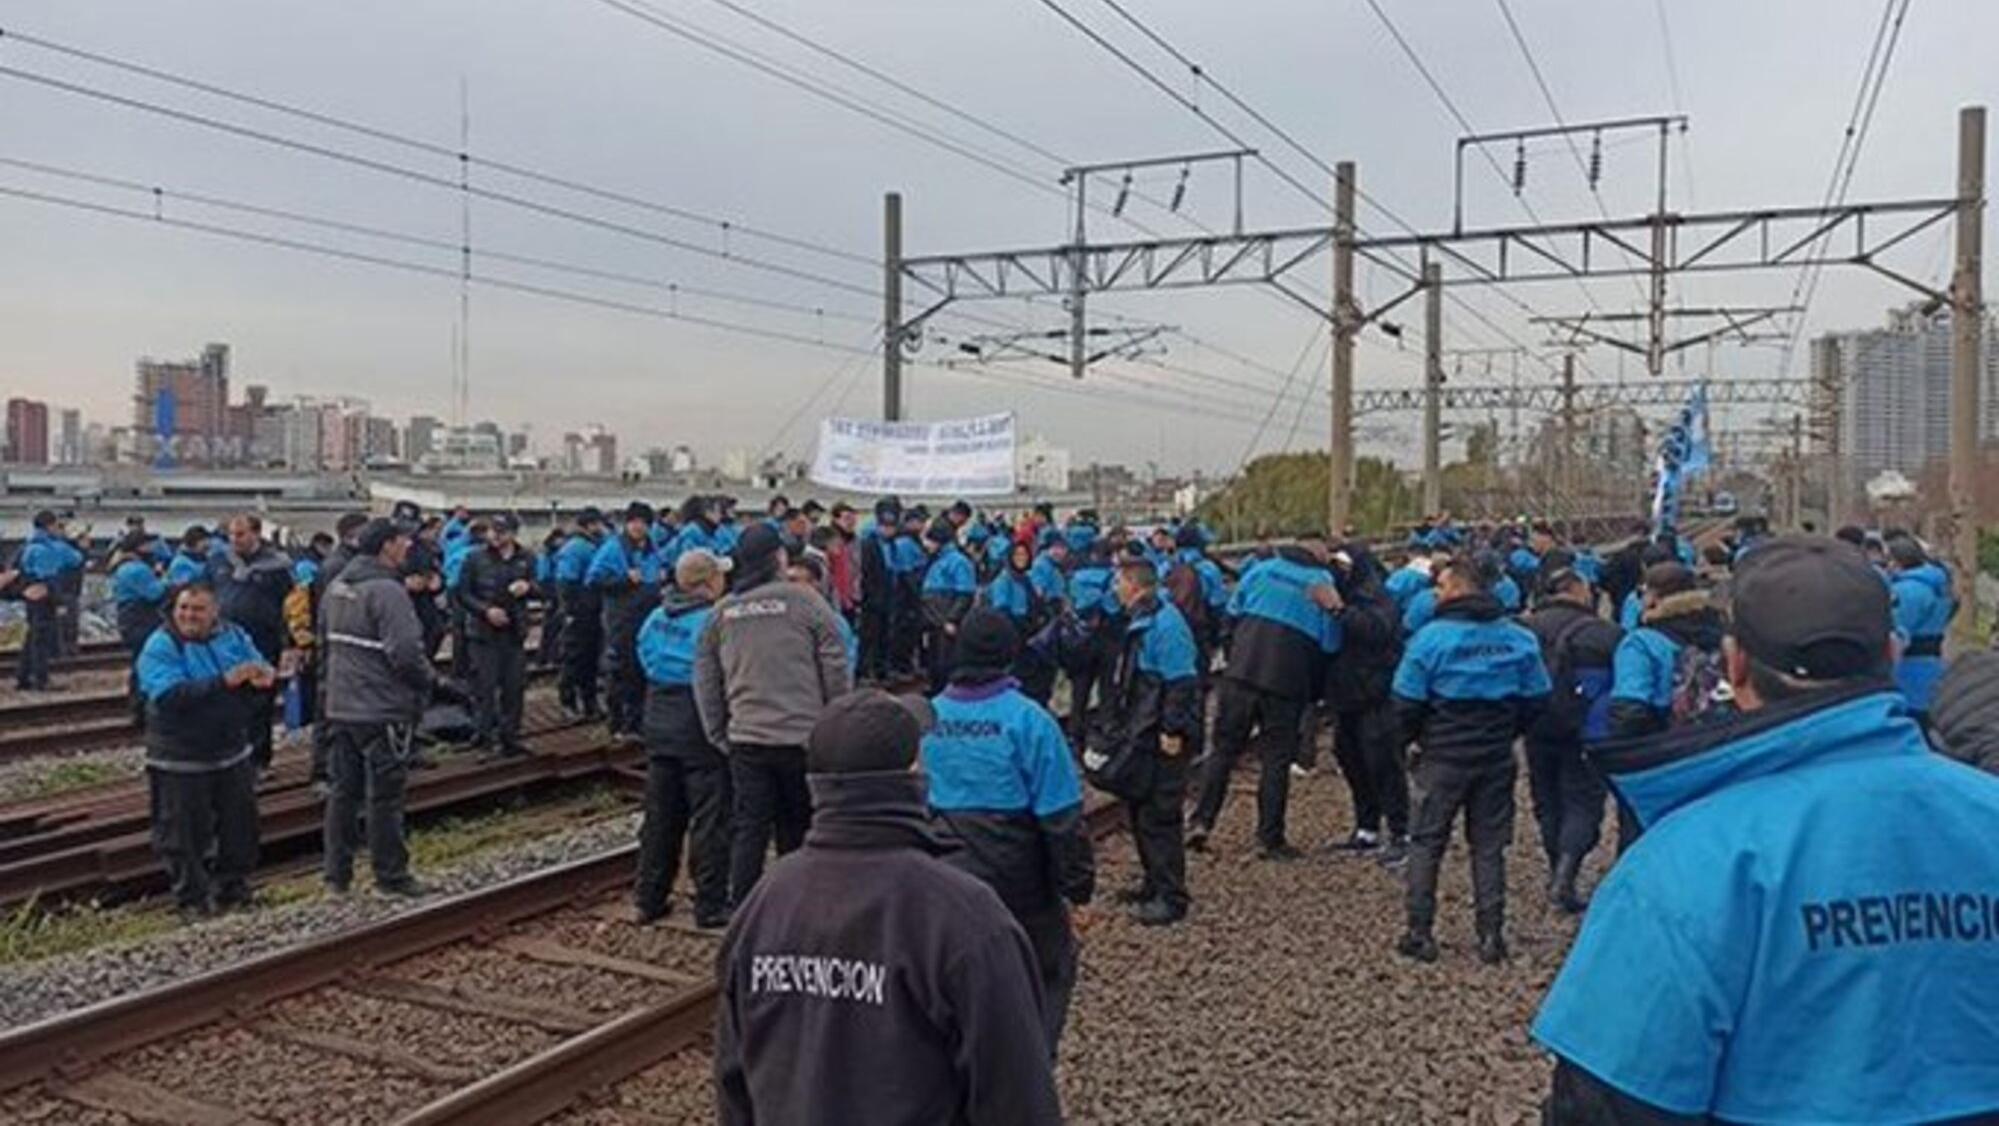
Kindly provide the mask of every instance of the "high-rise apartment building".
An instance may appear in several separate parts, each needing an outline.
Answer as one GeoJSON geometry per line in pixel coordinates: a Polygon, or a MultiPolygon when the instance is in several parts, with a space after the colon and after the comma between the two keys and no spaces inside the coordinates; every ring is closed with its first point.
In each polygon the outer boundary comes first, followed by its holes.
{"type": "Polygon", "coordinates": [[[142,357],[136,365],[133,423],[135,432],[169,442],[174,458],[206,463],[238,460],[229,453],[248,445],[250,434],[234,434],[229,408],[229,346],[211,342],[196,359],[168,362],[142,357]]]}
{"type": "Polygon", "coordinates": [[[10,463],[28,465],[43,465],[49,462],[49,434],[48,411],[46,403],[22,398],[8,399],[6,410],[6,448],[4,460],[10,463]]]}
{"type": "MultiPolygon", "coordinates": [[[[1812,341],[1812,371],[1817,413],[1837,420],[1836,448],[1843,464],[1862,481],[1890,468],[1912,477],[1949,453],[1952,320],[1947,309],[1927,313],[1919,304],[1890,312],[1885,328],[1827,334],[1812,341]]],[[[1988,320],[1985,330],[1979,433],[1982,442],[1999,433],[1999,330],[1988,320]]],[[[1821,437],[1821,450],[1835,448],[1821,437]]]]}

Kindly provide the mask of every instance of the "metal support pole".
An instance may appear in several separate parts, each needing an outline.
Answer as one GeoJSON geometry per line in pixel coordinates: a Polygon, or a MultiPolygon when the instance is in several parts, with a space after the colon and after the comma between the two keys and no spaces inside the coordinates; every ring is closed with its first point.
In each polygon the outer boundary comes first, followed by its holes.
{"type": "Polygon", "coordinates": [[[1577,456],[1575,442],[1575,403],[1577,392],[1575,375],[1576,357],[1573,352],[1566,352],[1563,359],[1562,384],[1560,471],[1563,491],[1569,496],[1571,504],[1578,504],[1577,456]]]}
{"type": "Polygon", "coordinates": [[[1646,356],[1649,376],[1657,379],[1663,371],[1665,352],[1666,316],[1666,277],[1667,271],[1666,222],[1669,127],[1663,120],[1659,125],[1658,176],[1657,204],[1653,218],[1651,233],[1650,290],[1649,301],[1649,338],[1646,356]]]}
{"type": "Polygon", "coordinates": [[[1422,501],[1425,516],[1432,516],[1442,511],[1441,448],[1441,387],[1443,380],[1442,353],[1442,304],[1441,265],[1435,262],[1427,262],[1421,267],[1425,289],[1425,353],[1422,448],[1422,501]]]}
{"type": "MultiPolygon", "coordinates": [[[[1980,377],[1983,365],[1982,224],[1986,128],[1984,106],[1961,108],[1959,121],[1956,262],[1951,294],[1953,332],[1949,464],[1949,495],[1954,531],[1954,548],[1964,590],[1969,590],[1977,559],[1977,499],[1975,495],[1980,427],[1980,377]]],[[[1976,624],[1976,603],[1973,599],[1973,620],[1976,624]]]]}
{"type": "Polygon", "coordinates": [[[1077,176],[1075,243],[1071,253],[1069,305],[1070,319],[1070,365],[1072,378],[1082,380],[1087,366],[1085,305],[1087,237],[1085,227],[1087,174],[1077,176]]]}
{"type": "Polygon", "coordinates": [[[1349,522],[1353,473],[1353,361],[1354,337],[1358,329],[1354,295],[1354,266],[1356,167],[1350,160],[1336,164],[1332,268],[1333,297],[1331,355],[1331,427],[1329,447],[1329,490],[1328,529],[1337,536],[1349,522]]]}
{"type": "Polygon", "coordinates": [[[895,422],[903,419],[902,376],[902,200],[899,193],[891,192],[884,195],[884,300],[883,363],[884,421],[895,422]]]}

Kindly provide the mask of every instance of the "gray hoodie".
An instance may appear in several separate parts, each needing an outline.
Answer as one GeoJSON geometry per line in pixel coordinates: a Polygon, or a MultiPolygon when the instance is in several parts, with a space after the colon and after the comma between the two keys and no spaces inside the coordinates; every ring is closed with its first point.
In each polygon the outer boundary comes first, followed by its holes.
{"type": "Polygon", "coordinates": [[[324,714],[331,721],[356,724],[415,723],[428,703],[433,674],[426,656],[423,630],[399,575],[370,555],[354,558],[327,588],[319,610],[326,643],[327,670],[324,691],[324,714]]]}
{"type": "Polygon", "coordinates": [[[732,594],[719,601],[698,646],[694,672],[695,699],[710,743],[726,748],[732,744],[802,747],[825,704],[851,690],[844,642],[831,606],[813,589],[775,579],[732,594]]]}

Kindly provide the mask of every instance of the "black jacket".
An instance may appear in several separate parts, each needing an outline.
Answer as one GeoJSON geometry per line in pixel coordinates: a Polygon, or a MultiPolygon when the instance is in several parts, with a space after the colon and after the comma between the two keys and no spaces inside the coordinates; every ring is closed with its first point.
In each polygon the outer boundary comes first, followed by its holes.
{"type": "Polygon", "coordinates": [[[528,626],[528,599],[535,597],[535,558],[532,552],[518,544],[511,558],[503,557],[491,544],[474,549],[465,559],[454,596],[465,615],[466,633],[471,640],[519,642],[525,638],[528,626]],[[496,607],[505,611],[509,619],[506,627],[494,627],[486,617],[486,610],[496,607]],[[524,594],[516,596],[507,589],[516,581],[525,581],[529,587],[524,594]]]}
{"type": "Polygon", "coordinates": [[[1042,1017],[1041,983],[1029,941],[989,886],[937,859],[944,846],[929,831],[921,776],[895,773],[810,776],[815,817],[801,849],[777,861],[736,911],[718,959],[719,999],[714,1049],[719,1121],[729,1126],[808,1122],[823,1126],[1037,1126],[1061,1121],[1042,1017]]]}
{"type": "Polygon", "coordinates": [[[294,583],[291,559],[265,542],[246,560],[232,550],[213,565],[211,577],[216,589],[219,608],[224,618],[244,629],[266,659],[274,662],[285,647],[286,629],[284,602],[294,583]]]}
{"type": "Polygon", "coordinates": [[[860,603],[862,614],[885,617],[893,612],[898,595],[898,579],[889,560],[889,548],[892,541],[872,531],[860,537],[857,548],[860,559],[860,603]]]}
{"type": "Polygon", "coordinates": [[[1327,687],[1327,700],[1337,712],[1364,711],[1385,703],[1402,650],[1400,622],[1394,603],[1379,584],[1370,579],[1356,583],[1351,593],[1343,591],[1346,602],[1338,616],[1341,626],[1341,650],[1330,663],[1327,687]]]}
{"type": "MultiPolygon", "coordinates": [[[[1588,608],[1563,600],[1546,601],[1523,620],[1539,641],[1550,676],[1555,678],[1564,658],[1557,645],[1567,654],[1567,667],[1580,680],[1592,674],[1600,680],[1607,695],[1615,653],[1624,631],[1588,608]]],[[[1530,734],[1539,741],[1572,743],[1584,734],[1574,721],[1573,710],[1552,699],[1548,708],[1541,714],[1530,734]]]]}
{"type": "Polygon", "coordinates": [[[1091,741],[1108,755],[1131,743],[1156,751],[1161,735],[1187,736],[1197,731],[1202,722],[1198,676],[1190,675],[1169,681],[1141,667],[1140,655],[1149,627],[1144,622],[1153,616],[1141,606],[1130,610],[1132,625],[1127,628],[1111,671],[1105,705],[1093,721],[1097,730],[1091,741]]]}

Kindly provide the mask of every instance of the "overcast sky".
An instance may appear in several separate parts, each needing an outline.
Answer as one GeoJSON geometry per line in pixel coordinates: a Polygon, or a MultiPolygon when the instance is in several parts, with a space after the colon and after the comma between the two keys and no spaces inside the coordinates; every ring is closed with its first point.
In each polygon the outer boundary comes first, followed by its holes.
{"type": "MultiPolygon", "coordinates": [[[[1064,199],[710,53],[598,0],[347,0],[336,4],[113,0],[0,0],[0,27],[447,145],[457,144],[461,78],[470,90],[472,152],[870,258],[880,253],[882,192],[903,191],[910,254],[1055,244],[1067,236],[1064,199]]],[[[632,450],[685,441],[710,461],[731,448],[809,450],[814,419],[880,411],[879,361],[840,350],[869,347],[879,299],[481,200],[471,210],[476,269],[499,278],[807,337],[783,343],[667,319],[476,286],[471,294],[471,416],[531,427],[544,452],[562,431],[601,421],[632,450]],[[792,313],[477,257],[487,249],[827,310],[792,313]]],[[[128,422],[134,357],[191,355],[210,339],[230,342],[239,378],[288,394],[357,394],[388,415],[449,414],[457,282],[0,196],[0,391],[82,408],[90,420],[128,422]]],[[[1819,202],[1882,14],[1879,0],[1663,0],[1680,90],[1677,107],[1654,0],[1509,0],[1564,117],[1570,121],[1684,109],[1693,123],[1670,185],[1676,208],[1710,210],[1819,202]]],[[[1092,313],[1176,326],[1163,363],[1109,365],[1075,392],[1052,363],[968,374],[914,365],[906,378],[918,418],[1012,410],[1084,464],[1094,459],[1229,471],[1249,448],[1323,448],[1326,375],[1314,317],[1282,297],[1241,289],[1101,297],[1092,313]]],[[[1069,161],[1099,161],[1227,147],[1225,139],[1061,21],[1041,0],[732,0],[1069,161]]],[[[1364,0],[1124,0],[1126,7],[1321,158],[1357,160],[1362,189],[1419,229],[1449,227],[1454,121],[1364,0]]],[[[455,270],[457,254],[197,206],[174,197],[193,192],[455,242],[458,194],[0,75],[0,156],[163,186],[167,215],[455,270]]],[[[1999,5],[1986,0],[1917,0],[1909,9],[1849,198],[1942,197],[1954,192],[1956,109],[1999,96],[1999,5]]],[[[1476,130],[1521,127],[1552,118],[1494,0],[1378,0],[1476,130]]],[[[819,77],[1053,187],[1060,165],[809,53],[711,0],[646,0],[654,10],[767,54],[788,74],[819,77]]],[[[455,179],[457,162],[328,129],[0,38],[0,64],[455,179]]],[[[880,268],[483,172],[474,182],[687,242],[764,259],[874,291],[880,268]]],[[[1324,174],[1224,103],[1097,0],[1059,0],[1312,187],[1324,174]]],[[[1826,274],[1807,331],[1873,325],[1904,292],[1852,268],[1826,274]]],[[[1530,149],[1525,204],[1549,221],[1597,214],[1570,153],[1558,145],[1530,149]]],[[[1653,149],[1608,137],[1601,200],[1611,215],[1639,215],[1651,205],[1653,149]]],[[[1541,314],[1633,308],[1639,288],[1622,279],[1511,290],[1541,314]]],[[[1324,222],[1324,206],[1253,166],[1244,210],[1250,227],[1324,222]]],[[[1690,304],[1786,304],[1791,273],[1695,278],[1674,295],[1690,304]]],[[[0,186],[151,212],[150,195],[0,166],[0,186]]],[[[1415,380],[1421,352],[1373,332],[1358,354],[1362,388],[1415,380]]],[[[1469,223],[1520,223],[1526,212],[1499,175],[1470,165],[1469,223]]],[[[1951,261],[1945,224],[1912,240],[1893,260],[1905,274],[1941,282],[1951,261]]],[[[1211,228],[1233,221],[1227,177],[1208,171],[1191,181],[1185,213],[1211,228]]],[[[1511,337],[1540,344],[1523,308],[1470,287],[1462,297],[1511,337]]],[[[1042,329],[1067,324],[1058,305],[960,305],[974,315],[1042,329]]],[[[1410,418],[1364,418],[1369,447],[1411,460],[1410,418]]],[[[1497,347],[1502,333],[1453,306],[1447,347],[1497,347]]],[[[1718,350],[1720,374],[1772,374],[1781,348],[1718,350]]],[[[945,315],[918,359],[941,358],[982,325],[945,315]]],[[[1125,215],[1164,233],[1191,230],[1182,219],[1136,200],[1125,215]]],[[[1512,378],[1513,359],[1470,357],[1459,379],[1512,378]]],[[[1600,378],[1643,373],[1602,348],[1586,358],[1600,378]]],[[[1377,303],[1398,290],[1391,275],[1363,269],[1361,293],[1377,303]]],[[[1142,194],[1165,199],[1177,169],[1141,178],[1142,194]]],[[[1134,235],[1121,221],[1092,214],[1092,234],[1134,235]]],[[[1395,222],[1365,209],[1365,228],[1389,233],[1395,222]]],[[[1324,259],[1303,280],[1324,292],[1324,259]]]]}

